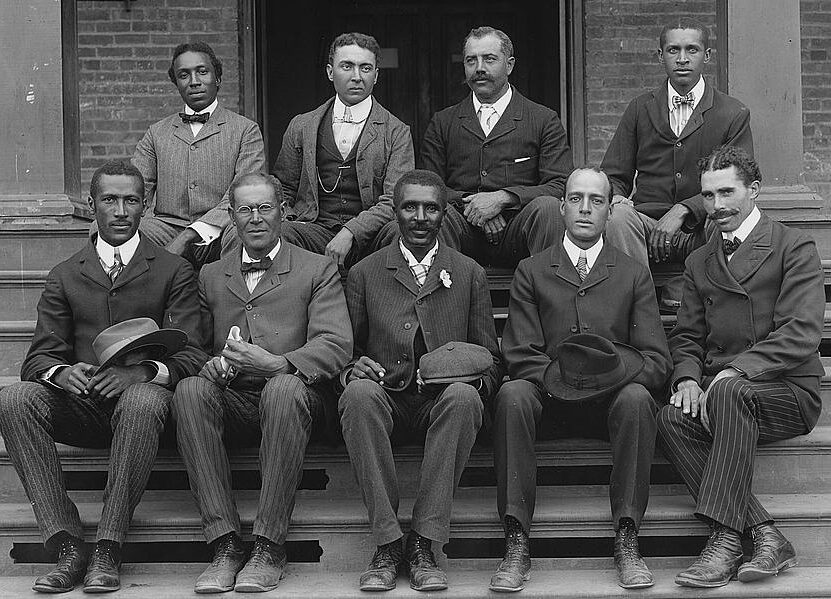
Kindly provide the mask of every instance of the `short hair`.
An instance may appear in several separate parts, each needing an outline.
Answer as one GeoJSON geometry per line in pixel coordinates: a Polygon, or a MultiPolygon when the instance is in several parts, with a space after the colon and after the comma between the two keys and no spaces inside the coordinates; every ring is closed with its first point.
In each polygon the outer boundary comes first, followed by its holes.
{"type": "Polygon", "coordinates": [[[495,35],[500,41],[500,46],[507,59],[514,56],[514,47],[512,42],[508,35],[502,31],[489,26],[481,26],[470,30],[464,40],[462,46],[462,52],[464,55],[464,49],[468,41],[472,38],[480,39],[481,38],[491,34],[495,35]]]}
{"type": "Polygon", "coordinates": [[[735,146],[719,146],[712,151],[710,155],[699,160],[697,164],[699,173],[699,176],[705,172],[727,169],[734,166],[746,187],[755,181],[761,182],[762,178],[759,166],[753,158],[743,148],[735,146]]]}
{"type": "Polygon", "coordinates": [[[277,206],[282,206],[284,199],[283,187],[279,180],[273,175],[264,173],[254,172],[240,176],[232,183],[228,191],[230,206],[234,208],[236,201],[236,190],[241,187],[253,185],[260,183],[271,186],[277,206]]]}
{"type": "Polygon", "coordinates": [[[115,176],[122,175],[132,177],[140,182],[142,201],[144,200],[145,186],[145,182],[142,173],[128,160],[111,160],[96,169],[93,174],[90,184],[90,198],[91,196],[94,200],[100,191],[100,178],[105,175],[115,176]]]}
{"type": "Polygon", "coordinates": [[[613,189],[607,173],[596,166],[584,166],[575,168],[568,176],[564,187],[563,196],[565,198],[569,180],[579,171],[590,171],[602,175],[607,184],[608,190],[607,198],[610,204],[613,198],[613,189]]]}
{"type": "Polygon", "coordinates": [[[328,57],[328,63],[333,64],[335,52],[337,48],[345,46],[356,45],[373,53],[375,57],[377,67],[380,60],[381,49],[379,44],[373,36],[357,32],[350,32],[340,34],[334,39],[330,45],[328,57]]]}
{"type": "Polygon", "coordinates": [[[216,55],[210,45],[204,42],[198,41],[194,42],[188,42],[180,44],[175,47],[168,72],[171,82],[176,83],[174,68],[175,60],[182,54],[188,52],[196,52],[206,54],[209,58],[214,70],[217,80],[221,80],[222,76],[222,62],[216,55]]]}
{"type": "Polygon", "coordinates": [[[710,48],[709,43],[710,34],[706,25],[695,19],[687,17],[681,17],[672,23],[663,27],[659,35],[659,45],[662,50],[666,44],[666,37],[668,32],[672,30],[683,29],[690,29],[699,31],[701,36],[701,40],[705,50],[710,48]]]}
{"type": "Polygon", "coordinates": [[[406,185],[416,185],[433,188],[437,193],[437,197],[441,202],[443,207],[447,207],[447,188],[444,182],[439,175],[431,171],[423,169],[415,169],[406,173],[396,182],[393,192],[393,205],[397,207],[403,198],[403,187],[406,185]]]}

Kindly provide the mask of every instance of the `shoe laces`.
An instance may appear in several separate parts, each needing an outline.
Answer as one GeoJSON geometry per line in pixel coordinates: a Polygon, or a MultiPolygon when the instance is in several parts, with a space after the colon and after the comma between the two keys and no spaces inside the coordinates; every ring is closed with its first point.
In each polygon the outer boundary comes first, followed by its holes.
{"type": "Polygon", "coordinates": [[[97,543],[90,558],[89,567],[90,570],[99,569],[109,569],[116,568],[116,563],[117,559],[115,555],[116,548],[111,546],[100,543],[97,543]]]}
{"type": "Polygon", "coordinates": [[[630,525],[621,525],[618,530],[618,550],[622,558],[628,561],[638,561],[643,559],[639,549],[639,545],[637,533],[634,527],[630,525]]]}
{"type": "Polygon", "coordinates": [[[433,553],[431,547],[431,541],[427,538],[417,534],[413,542],[413,556],[418,563],[423,567],[429,567],[436,568],[438,567],[433,553]]]}
{"type": "Polygon", "coordinates": [[[726,548],[721,546],[721,542],[729,540],[729,529],[722,526],[714,528],[706,544],[704,549],[700,555],[699,561],[708,561],[719,556],[718,554],[726,548]]]}
{"type": "Polygon", "coordinates": [[[224,539],[220,540],[217,544],[212,564],[216,566],[221,565],[231,560],[235,554],[240,552],[235,538],[231,533],[224,539]]]}
{"type": "Polygon", "coordinates": [[[81,545],[74,541],[69,539],[65,540],[66,541],[61,542],[58,548],[58,559],[56,568],[68,567],[69,563],[75,560],[81,555],[82,551],[81,545]]]}
{"type": "Polygon", "coordinates": [[[264,566],[271,565],[277,561],[273,553],[276,551],[271,547],[272,543],[259,537],[256,540],[247,564],[255,566],[264,566]]]}
{"type": "Polygon", "coordinates": [[[387,544],[378,546],[374,555],[371,561],[371,568],[385,568],[397,566],[401,559],[400,540],[387,544]]]}

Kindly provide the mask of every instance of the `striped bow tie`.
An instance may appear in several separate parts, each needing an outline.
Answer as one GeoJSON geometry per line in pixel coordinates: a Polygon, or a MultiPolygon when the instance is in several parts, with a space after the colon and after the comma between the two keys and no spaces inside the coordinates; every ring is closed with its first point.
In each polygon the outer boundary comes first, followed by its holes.
{"type": "Polygon", "coordinates": [[[194,123],[199,123],[204,124],[208,122],[211,113],[195,114],[189,114],[182,112],[178,114],[183,123],[187,124],[194,123]]]}
{"type": "Polygon", "coordinates": [[[734,240],[723,239],[723,250],[725,254],[729,256],[737,250],[741,244],[741,240],[737,238],[732,239],[734,240]]]}
{"type": "Polygon", "coordinates": [[[677,95],[673,96],[672,101],[674,107],[678,107],[683,104],[687,104],[691,106],[694,102],[695,96],[693,92],[690,92],[682,97],[677,95]]]}

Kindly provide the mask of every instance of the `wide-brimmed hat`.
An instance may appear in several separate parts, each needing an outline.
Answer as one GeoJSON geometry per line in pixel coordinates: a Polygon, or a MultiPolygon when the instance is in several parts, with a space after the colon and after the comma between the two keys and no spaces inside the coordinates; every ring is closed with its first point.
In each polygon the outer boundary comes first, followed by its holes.
{"type": "Polygon", "coordinates": [[[545,388],[553,398],[563,401],[580,401],[592,399],[608,394],[620,388],[630,381],[643,369],[644,357],[638,350],[625,344],[611,341],[598,335],[585,333],[572,335],[561,342],[557,348],[557,360],[548,366],[544,375],[545,388]]]}
{"type": "Polygon", "coordinates": [[[113,325],[105,329],[94,339],[92,347],[100,365],[100,369],[110,365],[119,358],[132,351],[141,350],[147,352],[152,359],[161,359],[185,348],[188,340],[187,334],[182,330],[170,328],[160,329],[154,320],[147,318],[134,318],[113,325]]]}

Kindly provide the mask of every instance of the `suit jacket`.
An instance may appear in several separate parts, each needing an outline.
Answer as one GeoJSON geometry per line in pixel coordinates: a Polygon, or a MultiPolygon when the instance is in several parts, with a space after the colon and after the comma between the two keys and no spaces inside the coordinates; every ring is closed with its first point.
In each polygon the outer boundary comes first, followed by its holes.
{"type": "MultiPolygon", "coordinates": [[[[358,143],[356,162],[357,175],[363,211],[344,225],[353,233],[358,247],[364,247],[370,243],[382,226],[394,218],[392,199],[394,185],[402,175],[414,168],[414,153],[410,127],[386,110],[374,97],[371,109],[358,143]]],[[[283,185],[288,201],[287,219],[314,222],[318,216],[318,186],[316,152],[318,131],[321,121],[334,101],[334,97],[314,110],[294,117],[285,132],[281,149],[274,167],[274,173],[283,185]]]]}
{"type": "Polygon", "coordinates": [[[283,355],[310,385],[323,382],[337,375],[352,355],[353,340],[347,308],[337,268],[330,258],[315,254],[283,241],[281,249],[253,292],[249,292],[241,272],[241,249],[203,267],[199,279],[199,297],[202,309],[203,325],[210,336],[211,355],[219,355],[224,347],[230,327],[236,325],[240,327],[242,337],[276,355],[283,355]]]}
{"type": "Polygon", "coordinates": [[[670,356],[657,305],[653,282],[647,268],[606,242],[586,279],[581,283],[579,275],[562,246],[559,242],[547,250],[520,262],[511,287],[508,318],[501,347],[512,379],[525,379],[544,389],[544,372],[550,363],[557,360],[557,345],[568,336],[578,333],[593,333],[615,342],[627,344],[639,350],[645,358],[644,368],[632,381],[642,384],[654,394],[662,390],[670,371],[670,356]]]}
{"type": "Polygon", "coordinates": [[[823,271],[814,241],[799,230],[789,228],[762,215],[761,220],[742,243],[728,264],[721,246],[721,236],[717,235],[690,255],[686,262],[683,297],[677,324],[668,338],[674,363],[673,388],[681,378],[691,378],[705,388],[716,374],[729,366],[744,372],[748,379],[758,381],[782,380],[807,390],[812,399],[800,405],[803,417],[810,430],[816,422],[821,408],[819,384],[824,371],[819,359],[818,348],[822,337],[825,303],[823,271]]]}
{"type": "Polygon", "coordinates": [[[206,356],[202,349],[199,306],[196,297],[196,283],[192,267],[188,262],[142,238],[132,259],[113,284],[101,266],[94,244],[94,237],[83,249],[51,270],[38,305],[38,319],[32,343],[21,369],[21,379],[35,381],[52,366],[63,364],[71,365],[81,361],[94,365],[98,363],[92,348],[92,341],[103,329],[128,319],[143,317],[152,318],[160,328],[178,328],[188,333],[188,343],[186,348],[161,361],[169,368],[171,389],[182,378],[196,374],[205,362],[206,356]]]}
{"type": "MultiPolygon", "coordinates": [[[[347,300],[355,338],[354,360],[366,355],[385,367],[384,387],[389,391],[406,389],[414,378],[420,356],[415,356],[415,336],[418,329],[422,332],[427,352],[431,351],[450,341],[463,341],[483,346],[491,352],[494,362],[484,379],[480,394],[485,398],[492,397],[499,385],[504,371],[496,337],[490,296],[484,269],[471,259],[441,244],[423,286],[419,289],[396,239],[394,243],[365,258],[349,271],[347,285],[347,300]],[[450,274],[451,286],[446,288],[438,276],[443,270],[450,274]]],[[[351,368],[351,363],[343,373],[343,381],[351,368]]]]}
{"type": "Polygon", "coordinates": [[[676,136],[669,124],[668,96],[666,84],[631,101],[624,113],[602,161],[601,168],[609,176],[614,193],[629,197],[635,187],[632,198],[637,210],[659,220],[674,204],[683,203],[690,211],[683,228],[688,232],[703,224],[706,216],[700,194],[700,178],[697,167],[698,160],[709,155],[714,148],[723,145],[734,145],[744,148],[752,157],[753,149],[749,109],[737,100],[717,90],[711,83],[707,82],[704,93],[680,136],[676,136]]]}
{"type": "Polygon", "coordinates": [[[219,105],[194,139],[189,123],[185,125],[176,113],[151,125],[136,147],[132,161],[145,178],[145,197],[153,215],[161,220],[177,226],[185,227],[197,220],[223,228],[229,223],[227,190],[238,176],[254,172],[265,172],[265,162],[262,137],[258,124],[219,105]]]}
{"type": "Polygon", "coordinates": [[[466,195],[487,191],[505,190],[516,195],[522,207],[538,196],[562,197],[566,180],[573,167],[572,155],[561,123],[555,111],[527,99],[513,87],[511,102],[489,135],[485,136],[473,107],[472,94],[457,104],[435,114],[425,131],[420,154],[420,166],[438,173],[449,187],[449,201],[457,201],[466,195]]]}

